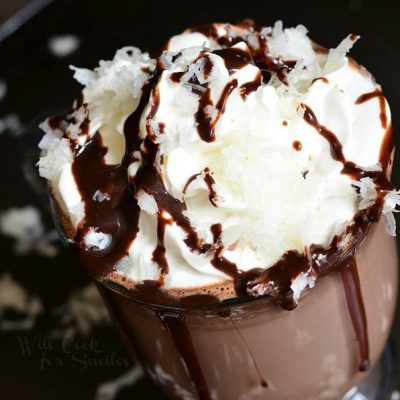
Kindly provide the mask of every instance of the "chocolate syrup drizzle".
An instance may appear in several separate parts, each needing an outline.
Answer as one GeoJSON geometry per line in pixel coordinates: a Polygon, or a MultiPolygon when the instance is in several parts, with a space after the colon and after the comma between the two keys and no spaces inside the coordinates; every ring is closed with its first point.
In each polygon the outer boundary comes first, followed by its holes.
{"type": "Polygon", "coordinates": [[[211,400],[211,397],[208,386],[205,380],[201,366],[197,357],[197,354],[189,330],[186,325],[185,316],[181,313],[173,312],[169,312],[162,309],[155,309],[156,313],[173,342],[180,356],[190,375],[198,395],[199,399],[211,400]]]}
{"type": "MultiPolygon", "coordinates": [[[[320,123],[310,107],[302,103],[304,120],[328,141],[333,159],[344,163],[342,172],[357,180],[368,176],[376,183],[378,198],[374,205],[358,213],[343,235],[334,239],[329,247],[312,246],[306,254],[288,250],[275,265],[267,269],[259,268],[243,271],[223,256],[224,246],[221,239],[222,229],[221,224],[212,225],[213,243],[204,243],[185,215],[186,206],[185,201],[174,198],[165,188],[161,174],[162,159],[152,123],[161,102],[157,82],[163,67],[159,61],[155,73],[143,88],[139,106],[127,119],[124,126],[126,149],[125,155],[120,165],[107,165],[104,158],[107,151],[102,142],[100,134],[96,134],[81,148],[74,143],[75,159],[73,165],[73,173],[85,206],[85,218],[78,228],[74,248],[81,262],[92,276],[101,279],[114,270],[117,263],[128,254],[129,248],[137,234],[140,210],[135,197],[141,190],[154,197],[158,207],[157,222],[157,245],[153,252],[153,259],[159,267],[160,277],[158,281],[146,281],[136,285],[134,295],[153,303],[159,298],[169,304],[173,303],[161,288],[169,270],[164,242],[166,226],[174,222],[186,233],[185,243],[192,252],[212,255],[211,264],[233,279],[237,297],[245,298],[265,296],[290,311],[298,305],[293,299],[292,282],[301,272],[316,278],[338,270],[342,279],[349,311],[359,347],[359,369],[364,372],[369,366],[369,355],[366,317],[354,253],[359,243],[363,240],[371,222],[378,220],[382,210],[385,191],[392,189],[388,176],[389,163],[393,148],[391,125],[387,123],[385,100],[381,91],[366,93],[357,99],[356,104],[361,104],[375,97],[379,99],[381,110],[380,117],[382,126],[386,131],[380,154],[381,171],[366,171],[344,158],[342,145],[334,133],[320,123]],[[89,230],[94,228],[111,235],[112,244],[103,250],[87,249],[83,244],[83,238],[89,230]],[[141,151],[142,163],[135,176],[128,179],[127,168],[134,160],[134,154],[141,151]],[[146,139],[140,139],[139,121],[148,102],[150,106],[146,116],[146,139]],[[108,193],[111,201],[97,202],[92,197],[97,190],[108,193]],[[340,242],[349,234],[353,237],[351,246],[343,247],[340,242]]],[[[250,63],[255,65],[261,70],[254,80],[238,87],[237,79],[230,80],[223,90],[217,104],[213,103],[208,83],[201,85],[194,76],[188,81],[194,85],[192,92],[199,97],[198,108],[195,117],[199,138],[208,143],[215,140],[215,128],[225,109],[227,100],[232,92],[237,89],[244,100],[264,82],[268,82],[274,74],[283,84],[288,85],[287,74],[296,63],[269,56],[267,38],[260,33],[260,28],[252,22],[246,21],[240,25],[257,35],[258,47],[254,49],[249,43],[249,51],[230,47],[246,39],[227,35],[220,37],[215,26],[211,24],[191,29],[215,40],[224,48],[212,52],[222,57],[230,74],[250,63]],[[216,114],[212,119],[206,111],[209,106],[216,108],[216,114]],[[195,85],[203,86],[199,91],[195,85]]],[[[210,395],[182,312],[164,312],[153,308],[171,337],[186,366],[195,385],[199,398],[209,399],[210,395]]],[[[210,193],[210,202],[217,208],[215,185],[210,170],[206,169],[201,173],[210,193]]],[[[197,300],[208,304],[218,300],[209,296],[195,298],[191,297],[185,305],[185,299],[178,300],[183,308],[198,305],[197,300]]],[[[199,57],[205,57],[204,74],[206,78],[211,73],[213,65],[208,54],[202,53],[199,57]]],[[[62,129],[67,117],[56,117],[49,120],[52,127],[62,129]]],[[[180,82],[184,72],[171,74],[172,82],[180,82]]],[[[185,195],[188,186],[201,174],[196,174],[189,179],[183,191],[185,195]]],[[[90,122],[88,116],[81,128],[87,130],[90,122]]],[[[165,135],[166,127],[161,123],[159,131],[165,135]]],[[[299,151],[302,145],[294,141],[293,147],[299,151]]],[[[82,97],[75,107],[83,105],[82,97]]],[[[266,381],[261,379],[262,386],[266,386],[266,381]]]]}
{"type": "Polygon", "coordinates": [[[374,98],[378,98],[380,106],[380,115],[381,125],[383,129],[387,128],[386,102],[385,98],[381,90],[377,89],[371,92],[367,93],[366,93],[358,97],[357,101],[356,99],[356,104],[362,104],[374,98]]]}
{"type": "Polygon", "coordinates": [[[203,176],[204,181],[208,188],[209,192],[209,199],[211,204],[215,207],[217,207],[217,204],[218,196],[215,190],[215,181],[209,168],[205,168],[202,173],[198,173],[191,176],[187,181],[183,189],[183,195],[185,195],[189,186],[200,176],[203,176]]]}
{"type": "Polygon", "coordinates": [[[362,296],[359,276],[356,262],[354,256],[349,262],[348,267],[343,269],[340,273],[342,280],[344,286],[347,304],[359,347],[359,356],[360,360],[359,365],[359,371],[366,372],[369,368],[370,363],[369,360],[369,344],[367,328],[367,321],[365,309],[362,296]]]}

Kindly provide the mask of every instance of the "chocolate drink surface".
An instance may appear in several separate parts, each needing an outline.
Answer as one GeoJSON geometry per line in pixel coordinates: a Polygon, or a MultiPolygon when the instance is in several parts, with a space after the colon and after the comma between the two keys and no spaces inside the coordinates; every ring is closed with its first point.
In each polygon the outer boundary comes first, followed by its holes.
{"type": "Polygon", "coordinates": [[[312,42],[303,26],[283,30],[280,21],[272,27],[261,27],[248,19],[237,25],[217,23],[191,28],[171,38],[162,49],[146,54],[135,47],[122,47],[111,61],[102,61],[94,71],[73,67],[75,78],[85,87],[67,115],[51,117],[41,125],[45,133],[38,170],[47,179],[60,220],[79,262],[97,282],[116,320],[150,376],[172,398],[226,399],[236,398],[285,399],[339,399],[365,376],[381,353],[390,330],[397,290],[397,256],[393,238],[396,229],[393,214],[400,200],[390,181],[394,150],[390,110],[381,89],[367,70],[346,55],[359,37],[351,34],[334,49],[327,49],[312,42]]]}

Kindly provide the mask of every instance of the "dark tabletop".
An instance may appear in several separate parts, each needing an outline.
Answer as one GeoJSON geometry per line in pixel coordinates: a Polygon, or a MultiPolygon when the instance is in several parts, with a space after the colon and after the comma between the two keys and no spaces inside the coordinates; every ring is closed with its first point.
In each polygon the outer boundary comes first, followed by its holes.
{"type": "MultiPolygon", "coordinates": [[[[400,68],[400,3],[394,0],[373,1],[359,0],[315,1],[264,0],[228,1],[151,1],[119,0],[107,1],[85,0],[60,0],[52,3],[0,44],[0,75],[7,83],[7,95],[0,103],[0,119],[5,115],[16,114],[25,126],[24,135],[16,137],[6,132],[0,135],[0,168],[2,180],[0,187],[0,211],[16,206],[31,204],[40,207],[47,226],[52,227],[46,197],[37,194],[22,172],[23,161],[31,157],[35,139],[38,134],[35,128],[38,121],[56,110],[67,109],[78,92],[79,86],[72,78],[68,64],[93,68],[99,59],[110,59],[117,48],[127,45],[134,45],[144,49],[152,47],[188,26],[210,21],[235,21],[249,17],[262,24],[270,24],[281,18],[286,27],[304,23],[314,41],[333,48],[349,33],[361,34],[361,39],[352,51],[352,56],[371,71],[381,85],[392,109],[395,140],[399,146],[400,68]],[[80,47],[67,57],[59,58],[49,52],[47,44],[50,35],[75,34],[80,40],[80,47]]],[[[111,326],[107,324],[98,324],[90,335],[77,335],[67,349],[54,334],[60,323],[60,317],[55,310],[64,304],[72,292],[88,284],[88,278],[74,264],[67,251],[61,248],[57,258],[48,258],[33,254],[17,257],[12,250],[13,240],[0,236],[0,274],[7,271],[22,285],[42,300],[44,312],[38,317],[34,330],[0,332],[0,398],[5,400],[36,399],[62,399],[87,400],[94,399],[98,385],[120,375],[129,368],[130,361],[111,326]]],[[[121,390],[116,400],[163,398],[147,379],[140,379],[134,388],[130,387],[121,390]]],[[[394,185],[400,186],[400,166],[395,162],[394,185]]]]}

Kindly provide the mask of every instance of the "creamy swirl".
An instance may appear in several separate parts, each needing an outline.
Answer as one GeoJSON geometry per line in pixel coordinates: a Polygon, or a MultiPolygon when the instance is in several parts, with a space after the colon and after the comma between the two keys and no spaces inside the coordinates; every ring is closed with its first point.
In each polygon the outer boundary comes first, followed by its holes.
{"type": "Polygon", "coordinates": [[[86,86],[71,113],[61,118],[51,118],[42,125],[46,133],[41,145],[43,152],[39,165],[41,174],[49,180],[55,196],[71,220],[76,232],[74,239],[81,251],[98,262],[103,258],[104,265],[136,284],[151,281],[165,289],[190,289],[233,281],[237,295],[279,295],[296,302],[304,288],[313,286],[317,275],[333,267],[328,252],[343,253],[342,262],[355,249],[364,226],[384,212],[390,217],[399,199],[386,178],[392,148],[390,110],[380,88],[368,72],[345,55],[359,37],[350,34],[337,48],[328,51],[313,44],[303,26],[283,30],[280,22],[273,27],[258,27],[249,21],[239,25],[215,24],[190,29],[170,39],[162,54],[154,58],[132,46],[119,50],[112,61],[102,61],[94,71],[75,68],[75,78],[86,86]]]}

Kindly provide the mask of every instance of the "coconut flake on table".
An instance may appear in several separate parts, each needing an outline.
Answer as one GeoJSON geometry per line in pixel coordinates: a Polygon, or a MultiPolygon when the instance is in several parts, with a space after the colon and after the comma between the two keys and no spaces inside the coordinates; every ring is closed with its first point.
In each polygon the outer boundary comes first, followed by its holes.
{"type": "Polygon", "coordinates": [[[51,36],[48,41],[48,47],[50,51],[54,56],[62,58],[67,56],[74,52],[80,45],[80,40],[78,36],[71,34],[65,34],[63,35],[51,36]]]}
{"type": "Polygon", "coordinates": [[[105,305],[95,285],[91,283],[84,287],[71,293],[64,305],[52,311],[54,315],[60,317],[60,326],[52,332],[56,336],[71,339],[79,335],[84,336],[90,335],[96,326],[103,325],[109,325],[111,321],[105,305]]]}
{"type": "Polygon", "coordinates": [[[17,255],[23,255],[34,252],[46,257],[55,257],[58,253],[58,248],[55,244],[58,240],[58,235],[56,231],[52,230],[45,232],[45,228],[38,209],[32,206],[27,206],[20,208],[11,208],[0,213],[0,234],[11,237],[15,240],[14,251],[17,255]]]}
{"type": "Polygon", "coordinates": [[[4,133],[8,133],[12,136],[19,136],[22,134],[23,130],[23,125],[18,115],[14,113],[10,113],[0,118],[0,134],[4,133]]]}
{"type": "Polygon", "coordinates": [[[141,366],[139,364],[135,365],[135,366],[116,378],[114,379],[100,384],[96,392],[95,400],[114,400],[122,389],[127,387],[134,386],[138,380],[144,377],[144,372],[141,366]]]}
{"type": "Polygon", "coordinates": [[[14,280],[10,274],[6,273],[0,277],[0,330],[5,331],[28,330],[32,329],[38,316],[42,313],[43,309],[42,303],[38,297],[29,293],[21,284],[14,280]],[[23,318],[16,320],[9,320],[4,317],[4,315],[7,310],[11,310],[23,316],[23,318]]]}
{"type": "Polygon", "coordinates": [[[111,244],[112,240],[112,236],[109,234],[104,233],[99,231],[98,228],[91,227],[89,231],[85,236],[84,238],[84,242],[85,246],[89,249],[98,250],[103,250],[109,246],[111,244]]]}

